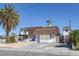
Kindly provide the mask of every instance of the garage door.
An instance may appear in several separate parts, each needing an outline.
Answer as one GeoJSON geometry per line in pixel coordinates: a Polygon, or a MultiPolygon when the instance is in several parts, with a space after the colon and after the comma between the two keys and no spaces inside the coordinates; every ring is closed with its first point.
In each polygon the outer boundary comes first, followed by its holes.
{"type": "Polygon", "coordinates": [[[36,42],[52,42],[56,43],[56,37],[52,36],[50,40],[50,36],[48,35],[38,35],[36,40],[38,41],[36,42]]]}
{"type": "Polygon", "coordinates": [[[40,35],[40,42],[48,42],[50,37],[49,35],[40,35]]]}
{"type": "Polygon", "coordinates": [[[40,39],[43,40],[48,40],[50,38],[49,35],[40,35],[40,39]]]}

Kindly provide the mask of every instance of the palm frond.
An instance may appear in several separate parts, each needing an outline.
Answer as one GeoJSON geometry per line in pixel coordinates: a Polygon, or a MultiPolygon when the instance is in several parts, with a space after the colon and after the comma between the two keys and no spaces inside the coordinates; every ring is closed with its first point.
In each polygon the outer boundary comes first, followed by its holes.
{"type": "Polygon", "coordinates": [[[12,5],[5,5],[5,8],[4,9],[0,9],[0,24],[2,25],[6,32],[9,32],[18,25],[19,19],[18,21],[19,17],[18,14],[16,12],[11,6],[12,5]]]}

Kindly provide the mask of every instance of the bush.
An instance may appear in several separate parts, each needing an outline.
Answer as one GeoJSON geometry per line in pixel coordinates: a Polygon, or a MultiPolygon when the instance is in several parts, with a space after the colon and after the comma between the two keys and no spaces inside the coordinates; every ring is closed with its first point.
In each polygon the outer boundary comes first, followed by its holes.
{"type": "Polygon", "coordinates": [[[69,40],[74,47],[76,47],[79,41],[79,30],[73,30],[75,31],[71,31],[69,36],[69,40]]]}
{"type": "Polygon", "coordinates": [[[16,36],[8,36],[10,37],[6,37],[6,43],[15,43],[16,42],[15,37],[16,36]]]}

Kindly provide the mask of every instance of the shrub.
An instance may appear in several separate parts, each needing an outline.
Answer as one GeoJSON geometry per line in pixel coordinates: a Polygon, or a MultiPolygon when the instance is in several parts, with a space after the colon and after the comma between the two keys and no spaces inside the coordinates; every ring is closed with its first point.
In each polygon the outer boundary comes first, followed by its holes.
{"type": "Polygon", "coordinates": [[[73,30],[75,31],[71,31],[69,35],[69,41],[70,41],[72,45],[76,47],[79,41],[79,30],[73,30]]]}
{"type": "Polygon", "coordinates": [[[10,37],[6,37],[6,43],[15,43],[16,42],[15,37],[16,36],[8,36],[10,37]]]}

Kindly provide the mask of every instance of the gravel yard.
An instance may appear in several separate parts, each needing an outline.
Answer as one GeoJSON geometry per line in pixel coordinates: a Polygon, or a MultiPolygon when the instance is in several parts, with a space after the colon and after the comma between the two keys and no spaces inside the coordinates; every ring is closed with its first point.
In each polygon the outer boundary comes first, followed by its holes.
{"type": "Polygon", "coordinates": [[[20,48],[26,46],[31,45],[35,42],[18,42],[16,43],[12,43],[6,44],[8,43],[2,43],[0,44],[0,48],[20,48]]]}

